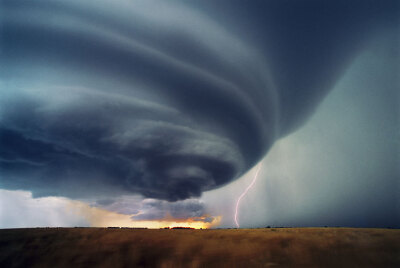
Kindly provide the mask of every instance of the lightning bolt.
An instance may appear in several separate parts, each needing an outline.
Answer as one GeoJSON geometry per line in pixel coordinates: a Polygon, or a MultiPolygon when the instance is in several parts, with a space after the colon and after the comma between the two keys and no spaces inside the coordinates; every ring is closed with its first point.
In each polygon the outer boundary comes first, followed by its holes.
{"type": "Polygon", "coordinates": [[[235,214],[235,220],[234,218],[237,228],[241,228],[240,227],[238,220],[238,210],[241,199],[246,195],[250,188],[252,188],[256,181],[258,177],[258,174],[261,168],[262,164],[260,164],[252,181],[248,187],[245,190],[239,197],[236,203],[235,214]]]}

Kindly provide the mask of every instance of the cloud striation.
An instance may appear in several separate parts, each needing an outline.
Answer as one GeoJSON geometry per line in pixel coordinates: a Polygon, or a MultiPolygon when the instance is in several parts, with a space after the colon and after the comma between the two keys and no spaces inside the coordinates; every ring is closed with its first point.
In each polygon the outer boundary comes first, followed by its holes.
{"type": "MultiPolygon", "coordinates": [[[[298,128],[311,114],[374,30],[396,21],[395,1],[337,1],[330,3],[319,1],[192,1],[119,1],[0,0],[0,188],[12,190],[19,189],[32,191],[34,196],[63,196],[71,198],[105,198],[138,193],[147,198],[175,201],[200,196],[202,192],[220,187],[239,177],[264,156],[274,141],[298,128]]],[[[165,203],[153,203],[152,207],[158,207],[165,203]]]]}

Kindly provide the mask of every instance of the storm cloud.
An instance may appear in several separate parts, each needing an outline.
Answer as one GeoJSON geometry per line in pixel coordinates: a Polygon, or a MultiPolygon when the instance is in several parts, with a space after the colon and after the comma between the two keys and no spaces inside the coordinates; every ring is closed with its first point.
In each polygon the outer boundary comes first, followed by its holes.
{"type": "Polygon", "coordinates": [[[194,199],[189,199],[181,201],[173,202],[169,202],[160,200],[150,199],[144,199],[141,203],[140,213],[131,217],[134,220],[161,220],[171,218],[175,220],[185,220],[189,219],[198,220],[203,220],[207,222],[212,222],[213,217],[203,217],[206,215],[206,211],[204,205],[201,201],[194,199]]]}
{"type": "Polygon", "coordinates": [[[210,215],[210,209],[206,207],[203,201],[196,199],[189,199],[172,202],[162,200],[146,198],[144,199],[136,195],[130,195],[128,196],[121,196],[114,198],[96,200],[90,203],[90,206],[109,211],[115,212],[120,214],[129,215],[132,220],[136,222],[141,221],[169,221],[169,220],[177,222],[200,221],[210,223],[217,219],[218,217],[210,215]]]}
{"type": "Polygon", "coordinates": [[[32,191],[34,196],[63,196],[74,198],[111,197],[138,193],[145,197],[173,201],[201,196],[202,192],[220,187],[238,178],[261,159],[277,139],[295,130],[310,116],[344,70],[375,31],[397,22],[395,1],[335,1],[330,3],[322,1],[192,1],[47,1],[1,0],[0,104],[0,188],[12,190],[19,189],[32,191]]]}

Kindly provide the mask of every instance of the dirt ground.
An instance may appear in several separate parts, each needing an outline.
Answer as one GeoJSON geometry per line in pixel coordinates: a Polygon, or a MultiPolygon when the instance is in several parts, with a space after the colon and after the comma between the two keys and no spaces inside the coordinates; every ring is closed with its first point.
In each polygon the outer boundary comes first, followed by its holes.
{"type": "Polygon", "coordinates": [[[279,228],[245,229],[187,230],[116,229],[96,228],[35,228],[31,229],[0,229],[0,267],[161,267],[400,267],[400,229],[319,228],[279,228]]]}

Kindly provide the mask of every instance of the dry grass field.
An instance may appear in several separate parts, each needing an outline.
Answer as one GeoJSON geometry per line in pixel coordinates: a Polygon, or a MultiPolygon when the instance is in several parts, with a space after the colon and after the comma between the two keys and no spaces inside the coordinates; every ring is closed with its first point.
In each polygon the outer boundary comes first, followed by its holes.
{"type": "Polygon", "coordinates": [[[33,229],[0,229],[0,267],[165,267],[400,267],[400,230],[384,229],[324,228],[287,228],[200,230],[154,230],[87,228],[37,228],[33,229]]]}

